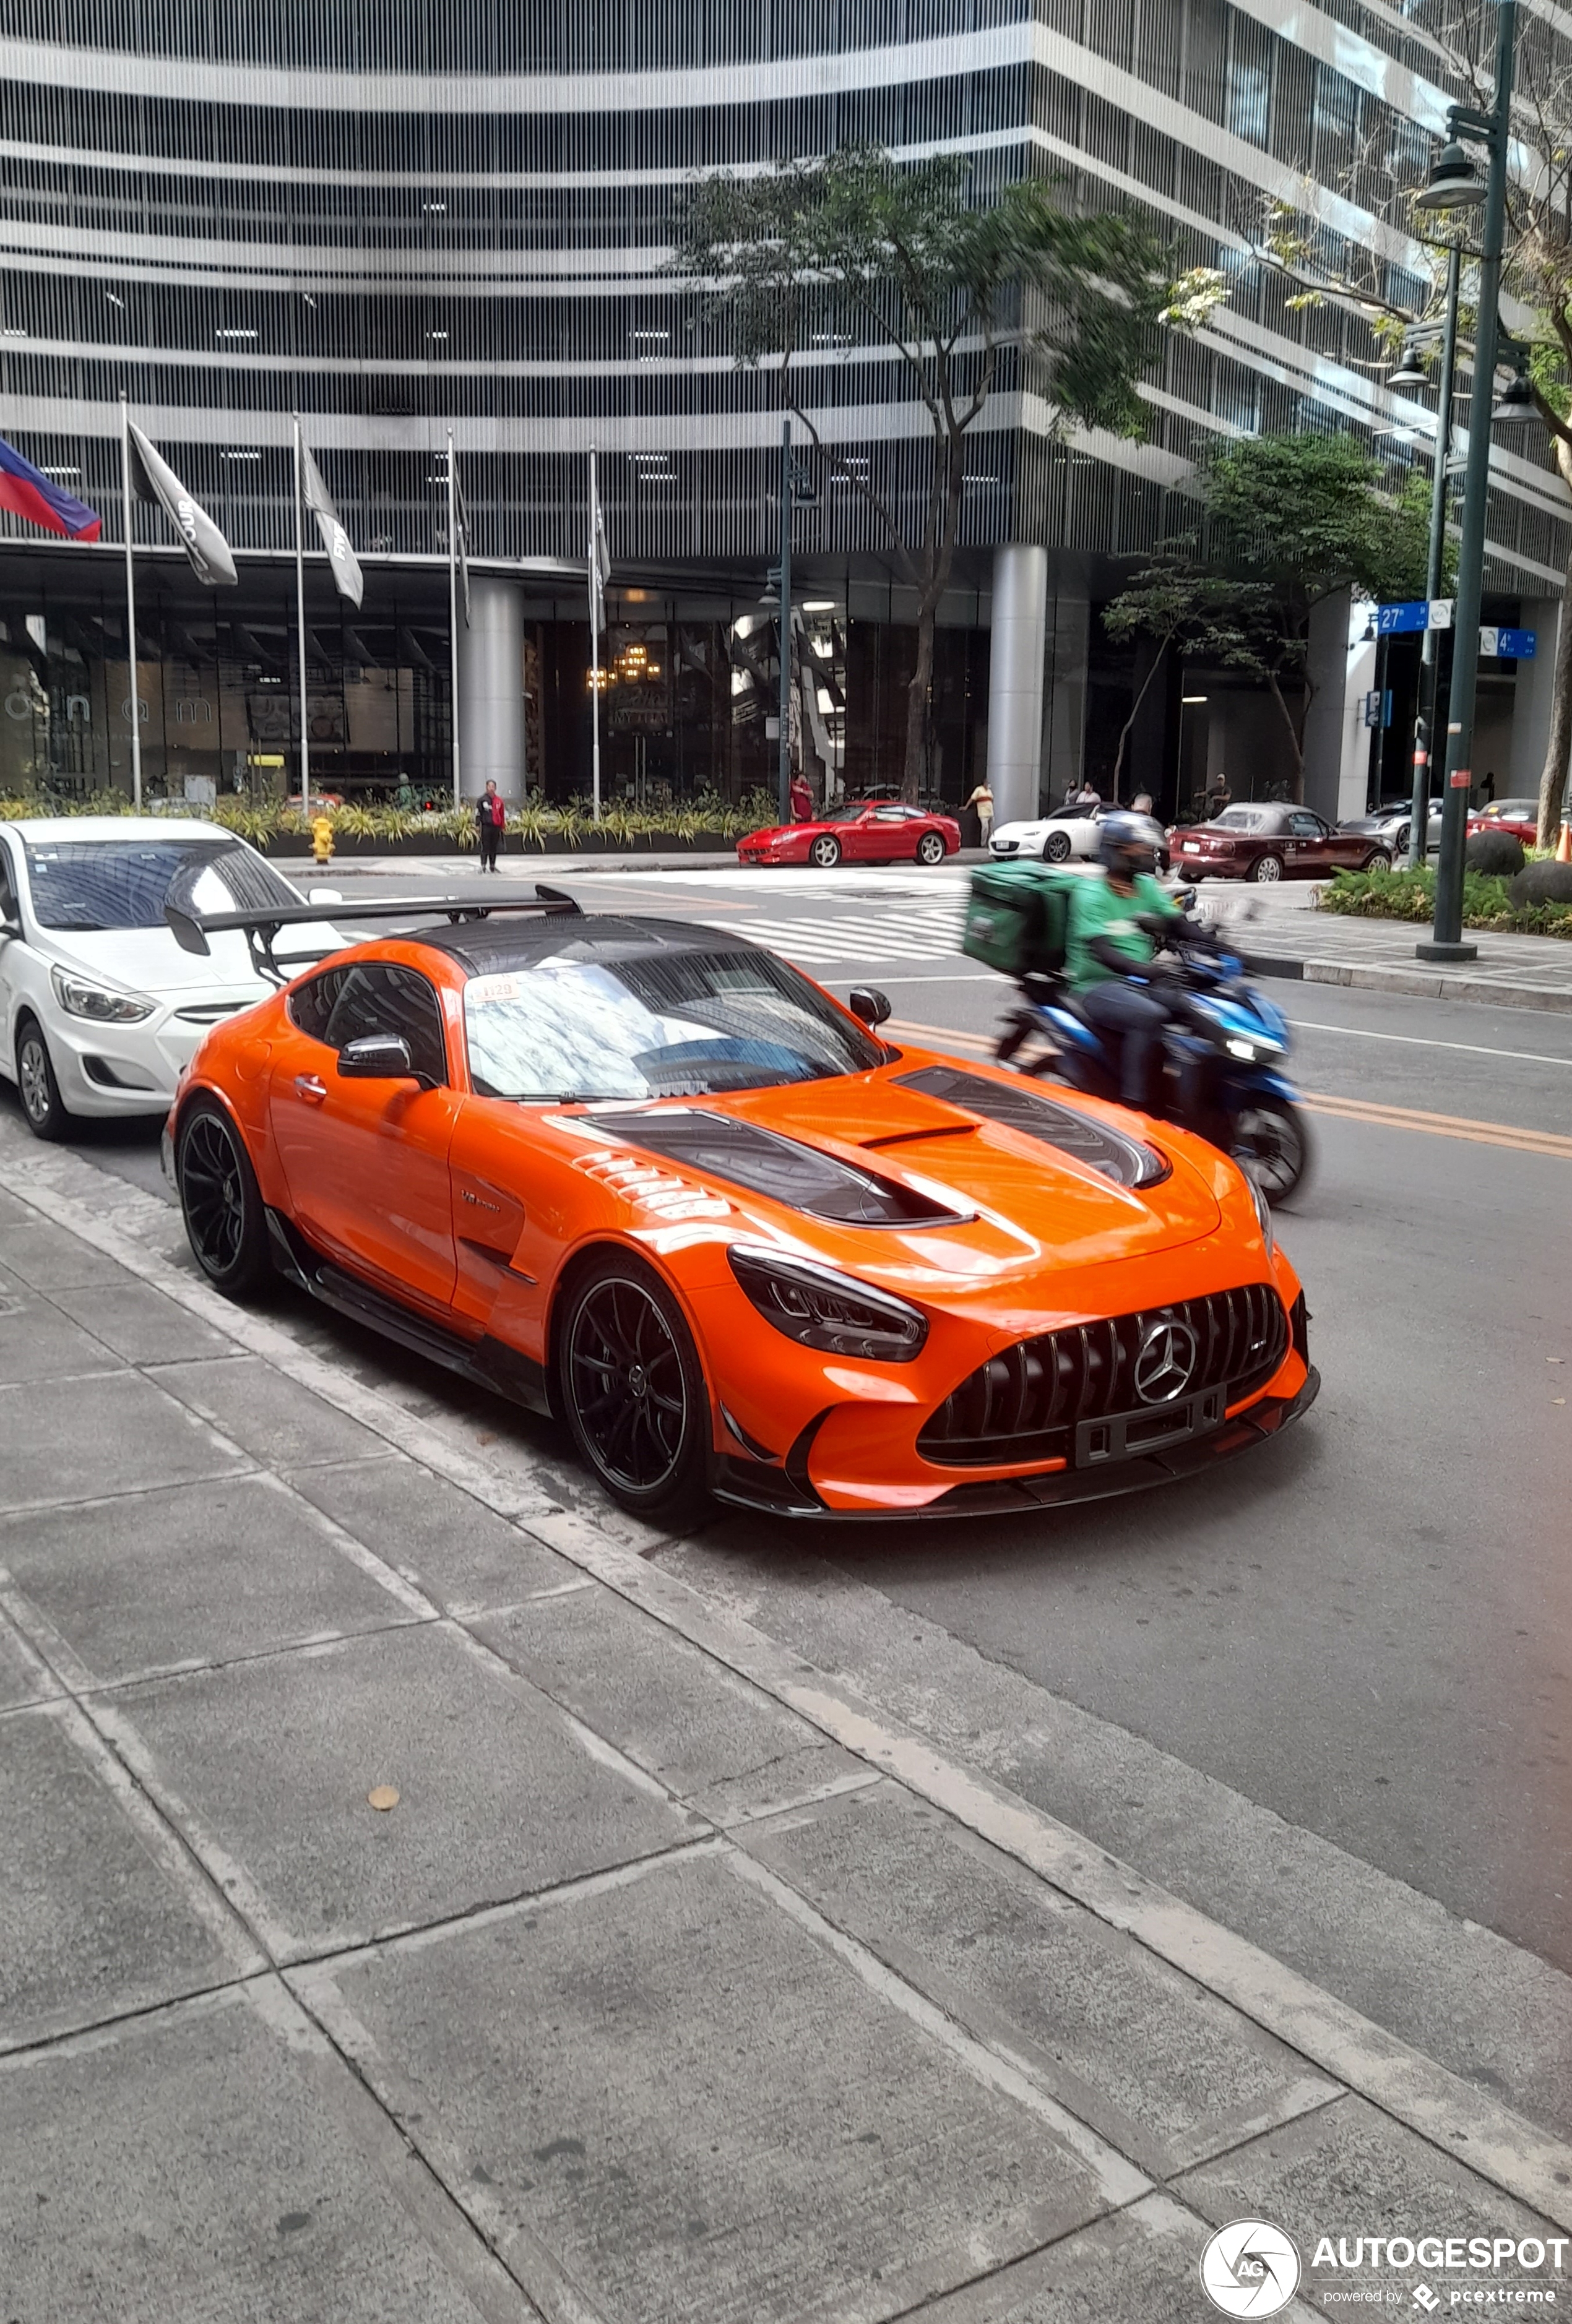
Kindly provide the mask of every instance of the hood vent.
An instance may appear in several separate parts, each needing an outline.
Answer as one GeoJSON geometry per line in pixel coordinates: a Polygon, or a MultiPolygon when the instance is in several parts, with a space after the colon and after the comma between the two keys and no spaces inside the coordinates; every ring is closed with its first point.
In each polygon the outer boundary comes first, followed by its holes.
{"type": "Polygon", "coordinates": [[[1170,1176],[1172,1164],[1153,1148],[1073,1108],[1047,1098],[1025,1084],[1002,1083],[957,1068],[934,1067],[900,1077],[901,1084],[1006,1126],[1052,1147],[1124,1187],[1142,1188],[1170,1176]]]}
{"type": "Polygon", "coordinates": [[[741,1119],[701,1111],[671,1109],[648,1112],[597,1113],[595,1126],[647,1151],[758,1193],[806,1214],[836,1224],[877,1227],[923,1228],[962,1224],[976,1214],[945,1205],[926,1194],[741,1119]]]}

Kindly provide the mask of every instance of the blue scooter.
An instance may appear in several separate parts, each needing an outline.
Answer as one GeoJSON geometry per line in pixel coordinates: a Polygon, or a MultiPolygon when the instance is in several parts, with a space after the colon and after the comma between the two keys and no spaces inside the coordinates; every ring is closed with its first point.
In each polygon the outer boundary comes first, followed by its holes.
{"type": "MultiPolygon", "coordinates": [[[[1279,1009],[1244,982],[1242,961],[1197,930],[1188,935],[1181,923],[1170,931],[1150,976],[1173,1007],[1174,1019],[1163,1031],[1164,1084],[1159,1111],[1233,1156],[1274,1206],[1303,1186],[1310,1170],[1312,1148],[1298,1093],[1278,1067],[1290,1047],[1290,1027],[1279,1009]]],[[[1050,1045],[1019,1069],[1034,1075],[1051,1074],[1092,1095],[1119,1102],[1121,1089],[1117,1047],[1086,1019],[1061,978],[1030,973],[1021,982],[1022,1000],[995,1050],[999,1062],[1012,1063],[1035,1037],[1050,1045]]]]}

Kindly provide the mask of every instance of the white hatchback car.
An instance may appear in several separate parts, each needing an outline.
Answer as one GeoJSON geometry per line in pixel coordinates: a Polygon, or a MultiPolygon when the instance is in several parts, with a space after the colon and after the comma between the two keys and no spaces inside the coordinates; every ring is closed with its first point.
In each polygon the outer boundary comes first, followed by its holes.
{"type": "MultiPolygon", "coordinates": [[[[148,1115],[167,1111],[180,1072],[212,1024],[260,1001],[274,989],[256,973],[244,933],[215,934],[209,958],[182,951],[163,917],[170,892],[209,913],[308,900],[251,845],[208,823],[171,817],[23,819],[0,825],[0,1071],[16,1083],[25,1120],[39,1138],[65,1135],[72,1118],[148,1115]]],[[[323,923],[299,930],[291,964],[302,966],[346,941],[323,923]]]]}

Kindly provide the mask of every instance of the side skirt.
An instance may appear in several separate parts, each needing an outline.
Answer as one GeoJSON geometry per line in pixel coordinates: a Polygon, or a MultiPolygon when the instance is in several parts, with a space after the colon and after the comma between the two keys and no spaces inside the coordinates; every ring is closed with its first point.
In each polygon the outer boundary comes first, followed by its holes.
{"type": "Polygon", "coordinates": [[[551,1406],[545,1368],[488,1333],[473,1342],[407,1307],[317,1253],[292,1223],[271,1207],[267,1216],[276,1265],[290,1280],[325,1305],[492,1392],[501,1394],[533,1411],[550,1416],[551,1406]]]}

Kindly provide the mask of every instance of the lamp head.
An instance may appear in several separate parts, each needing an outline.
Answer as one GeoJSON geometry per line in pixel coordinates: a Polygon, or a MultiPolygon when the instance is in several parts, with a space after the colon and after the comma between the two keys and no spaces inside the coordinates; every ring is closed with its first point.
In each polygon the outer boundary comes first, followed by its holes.
{"type": "Polygon", "coordinates": [[[1399,363],[1388,373],[1387,384],[1389,388],[1402,389],[1425,385],[1429,375],[1413,342],[1404,340],[1399,363]]]}
{"type": "Polygon", "coordinates": [[[1480,203],[1485,197],[1486,186],[1464,147],[1455,139],[1445,144],[1431,169],[1427,185],[1415,198],[1415,208],[1429,211],[1447,211],[1480,203]]]}
{"type": "Polygon", "coordinates": [[[1493,402],[1491,416],[1493,426],[1520,426],[1538,417],[1532,389],[1525,372],[1521,369],[1493,402]]]}

